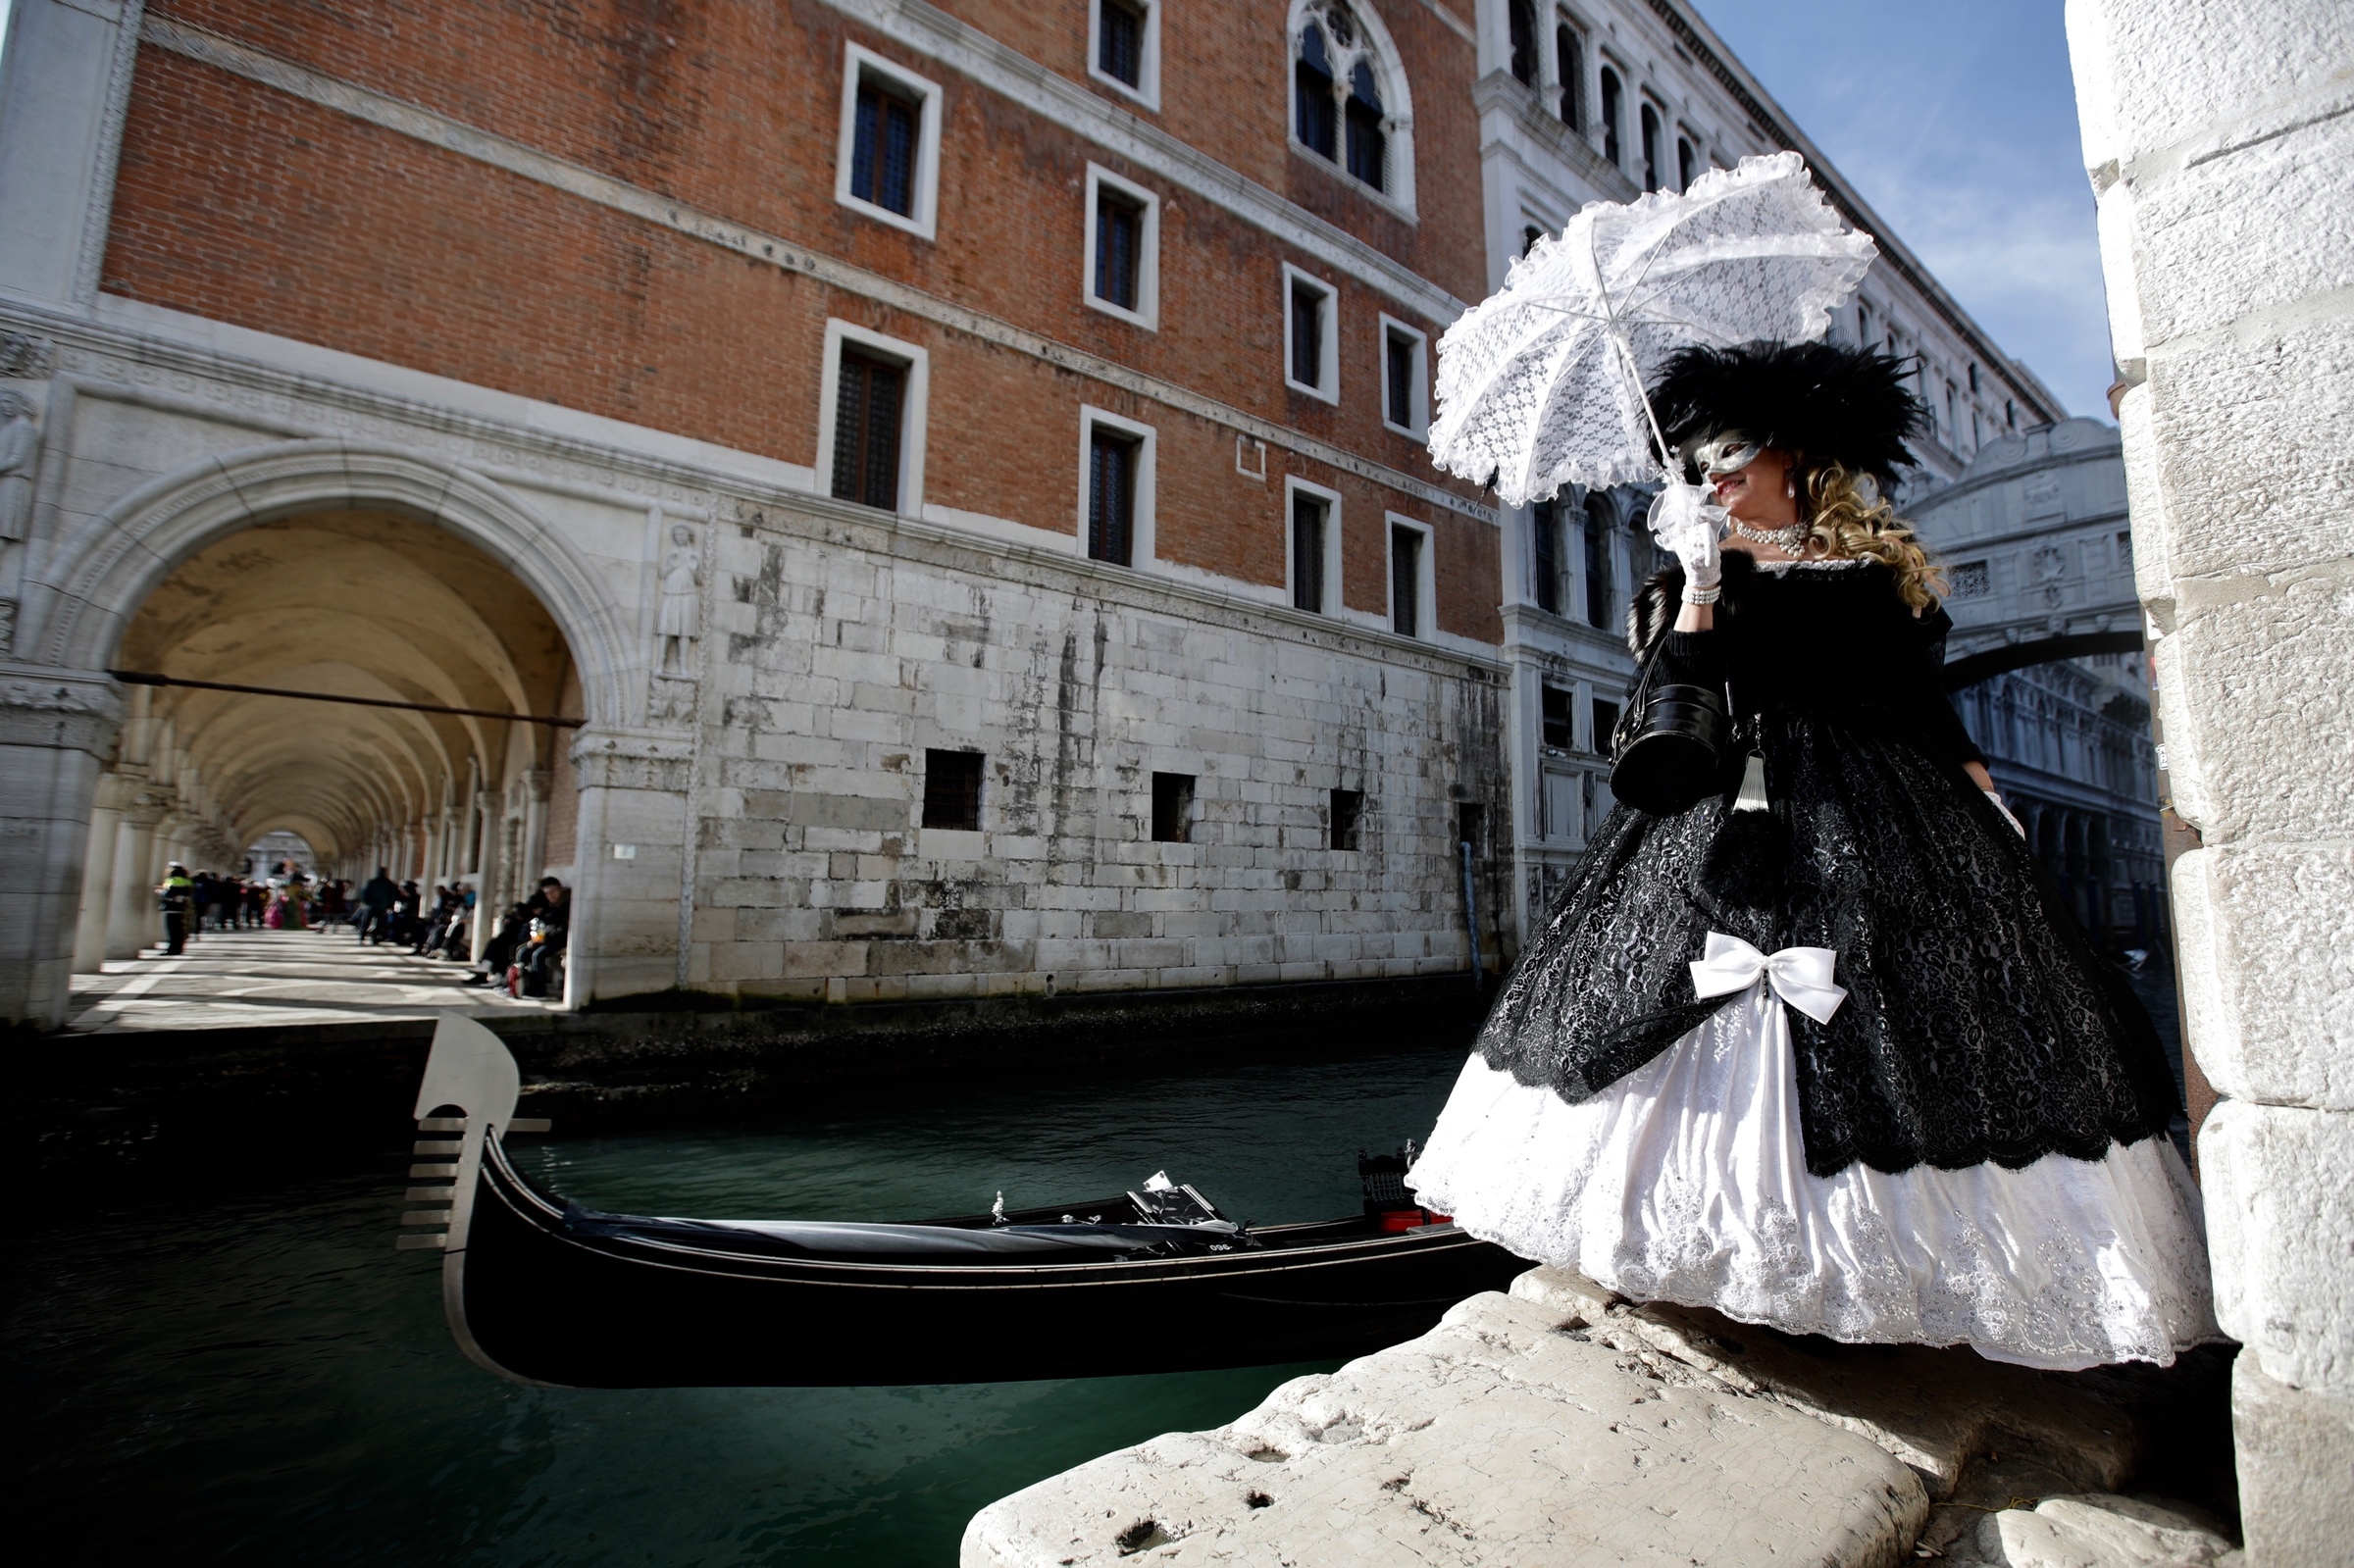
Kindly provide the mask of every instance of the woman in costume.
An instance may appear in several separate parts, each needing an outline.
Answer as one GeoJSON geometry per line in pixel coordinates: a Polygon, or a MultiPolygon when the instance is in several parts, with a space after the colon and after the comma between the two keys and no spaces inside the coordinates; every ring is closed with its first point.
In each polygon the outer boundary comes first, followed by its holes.
{"type": "Polygon", "coordinates": [[[1934,570],[1881,496],[1925,420],[1893,360],[1867,351],[1811,344],[1681,352],[1651,393],[1661,427],[1724,510],[1665,507],[1656,532],[1677,559],[1629,617],[1638,656],[1657,650],[1656,682],[1728,690],[1738,730],[1719,791],[1675,816],[1614,809],[1501,996],[1409,1181],[1424,1204],[1522,1255],[1576,1269],[1625,1296],[1712,1307],[1737,1319],[1857,1342],[1970,1343],[1987,1357],[2055,1370],[2173,1356],[2216,1336],[2197,1194],[2166,1131],[2178,1102],[2154,1031],[2120,975],[2096,953],[2028,851],[1938,682],[1947,630],[1934,570]]]}

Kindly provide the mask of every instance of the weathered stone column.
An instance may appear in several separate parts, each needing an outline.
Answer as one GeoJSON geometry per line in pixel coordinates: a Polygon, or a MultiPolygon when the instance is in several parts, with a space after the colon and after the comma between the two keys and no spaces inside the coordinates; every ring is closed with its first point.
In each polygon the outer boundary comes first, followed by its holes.
{"type": "Polygon", "coordinates": [[[0,664],[0,1020],[58,1028],[66,1019],[82,880],[82,866],[96,779],[121,726],[123,707],[113,682],[101,673],[0,664]]]}
{"type": "Polygon", "coordinates": [[[2176,807],[2201,840],[2175,864],[2174,893],[2188,1044],[2222,1099],[2199,1143],[2221,1322],[2247,1344],[2234,1372],[2237,1455],[2250,1568],[2343,1564],[2354,1506],[2354,444],[2345,439],[2354,399],[2354,11],[2341,0],[2070,0],[2068,14],[2086,155],[2098,200],[2139,585],[2156,638],[2157,697],[2176,807]]]}
{"type": "Polygon", "coordinates": [[[99,778],[88,831],[72,970],[76,973],[98,973],[105,956],[108,913],[122,803],[136,789],[136,783],[113,772],[99,778]]]}
{"type": "Polygon", "coordinates": [[[155,829],[167,810],[169,796],[144,786],[125,802],[119,819],[114,870],[108,900],[106,957],[115,959],[135,958],[154,936],[155,829]]]}
{"type": "Polygon", "coordinates": [[[679,735],[600,727],[576,733],[570,754],[580,790],[567,999],[576,1006],[597,995],[624,995],[670,988],[679,984],[680,900],[687,825],[682,807],[692,763],[692,740],[679,735]],[[626,845],[627,858],[615,858],[614,844],[626,845]]]}

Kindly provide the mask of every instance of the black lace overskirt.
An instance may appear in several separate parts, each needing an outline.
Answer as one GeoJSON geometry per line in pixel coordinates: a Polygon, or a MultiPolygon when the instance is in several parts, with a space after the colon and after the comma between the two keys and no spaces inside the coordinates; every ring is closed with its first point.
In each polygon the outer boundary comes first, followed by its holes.
{"type": "Polygon", "coordinates": [[[1790,1010],[1808,1168],[1826,1177],[1859,1160],[1885,1172],[1995,1162],[2015,1169],[2052,1152],[2098,1159],[2111,1144],[2163,1134],[2178,1103],[2154,1030],[2120,974],[2097,955],[2020,837],[1959,770],[1942,768],[1866,713],[1782,712],[1762,721],[1771,812],[1731,813],[1729,792],[1672,818],[1618,807],[1608,819],[1496,1004],[1478,1044],[1489,1065],[1578,1101],[1643,1065],[1725,1002],[1696,1000],[1689,967],[1715,929],[1769,952],[1794,944],[1832,948],[1847,999],[1827,1026],[1790,1010]]]}

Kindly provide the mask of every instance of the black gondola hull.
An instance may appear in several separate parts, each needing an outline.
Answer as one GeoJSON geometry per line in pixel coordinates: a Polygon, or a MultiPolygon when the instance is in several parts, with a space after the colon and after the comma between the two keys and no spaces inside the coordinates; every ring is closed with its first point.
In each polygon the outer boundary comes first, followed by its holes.
{"type": "Polygon", "coordinates": [[[1203,1370],[1355,1356],[1423,1333],[1463,1296],[1503,1288],[1528,1265],[1508,1252],[1445,1227],[1384,1236],[1369,1225],[1273,1228],[1267,1246],[1218,1255],[1005,1266],[936,1266],[784,1257],[637,1237],[578,1234],[556,1204],[516,1174],[494,1138],[483,1158],[463,1248],[449,1257],[451,1304],[478,1358],[515,1379],[575,1387],[793,1387],[957,1383],[1203,1370]]]}

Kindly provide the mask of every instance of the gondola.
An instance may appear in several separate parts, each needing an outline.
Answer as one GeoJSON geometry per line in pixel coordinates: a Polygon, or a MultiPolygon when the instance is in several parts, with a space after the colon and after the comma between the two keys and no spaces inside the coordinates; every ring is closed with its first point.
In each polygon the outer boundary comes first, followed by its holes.
{"type": "Polygon", "coordinates": [[[565,1201],[514,1168],[503,1139],[547,1126],[515,1118],[520,1073],[501,1041],[481,1024],[454,1016],[439,1021],[416,1108],[420,1133],[409,1197],[401,1247],[441,1249],[444,1310],[458,1345],[480,1366],[518,1383],[586,1388],[845,1386],[963,1383],[1187,1371],[1350,1357],[1421,1334],[1461,1297],[1504,1287],[1526,1263],[1412,1207],[1398,1156],[1360,1161],[1368,1191],[1364,1212],[1329,1221],[1246,1228],[1228,1220],[1193,1187],[1157,1180],[1105,1199],[902,1224],[721,1222],[607,1213],[565,1201]]]}

